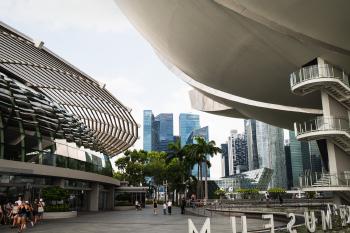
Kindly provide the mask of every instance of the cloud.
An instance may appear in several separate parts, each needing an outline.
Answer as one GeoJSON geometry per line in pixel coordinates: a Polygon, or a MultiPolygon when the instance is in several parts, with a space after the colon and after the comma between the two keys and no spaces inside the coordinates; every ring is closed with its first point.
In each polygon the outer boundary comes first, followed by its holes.
{"type": "Polygon", "coordinates": [[[106,32],[120,32],[126,30],[131,27],[127,20],[116,5],[113,0],[41,0],[0,0],[0,9],[8,9],[1,12],[1,18],[3,19],[10,18],[16,20],[17,22],[29,25],[40,25],[40,27],[46,27],[52,30],[64,30],[71,29],[90,30],[106,32]],[[12,16],[16,14],[16,18],[12,16]]]}

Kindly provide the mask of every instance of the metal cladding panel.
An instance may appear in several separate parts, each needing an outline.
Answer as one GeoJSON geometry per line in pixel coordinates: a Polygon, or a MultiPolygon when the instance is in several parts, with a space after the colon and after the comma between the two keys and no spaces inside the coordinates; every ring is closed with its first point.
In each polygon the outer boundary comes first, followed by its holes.
{"type": "Polygon", "coordinates": [[[0,25],[0,70],[28,86],[40,92],[73,116],[86,128],[87,128],[95,140],[91,149],[97,150],[109,155],[113,156],[125,150],[134,144],[138,137],[137,124],[131,115],[130,110],[123,105],[115,98],[102,86],[98,82],[87,76],[45,48],[36,47],[34,43],[4,26],[0,25]]]}

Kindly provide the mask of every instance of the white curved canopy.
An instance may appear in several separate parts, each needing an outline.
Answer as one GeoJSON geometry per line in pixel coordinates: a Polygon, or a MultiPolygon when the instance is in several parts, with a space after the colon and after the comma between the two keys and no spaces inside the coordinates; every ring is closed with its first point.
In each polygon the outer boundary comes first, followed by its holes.
{"type": "MultiPolygon", "coordinates": [[[[237,117],[253,118],[286,128],[292,128],[292,122],[296,120],[302,120],[322,113],[320,94],[316,92],[303,97],[297,96],[291,93],[289,82],[289,74],[298,69],[303,65],[317,57],[321,57],[330,63],[338,66],[348,72],[350,71],[350,33],[347,29],[350,24],[350,17],[346,10],[350,8],[350,2],[337,0],[333,1],[321,0],[302,1],[298,0],[286,0],[272,1],[268,0],[250,1],[245,0],[185,1],[174,0],[170,1],[156,0],[115,0],[130,20],[164,59],[182,72],[181,77],[187,82],[198,90],[207,98],[231,108],[226,110],[230,116],[237,117]]],[[[222,114],[222,111],[201,110],[222,114]]],[[[201,109],[198,104],[194,107],[201,109]]],[[[192,98],[192,104],[196,100],[192,98]]]]}

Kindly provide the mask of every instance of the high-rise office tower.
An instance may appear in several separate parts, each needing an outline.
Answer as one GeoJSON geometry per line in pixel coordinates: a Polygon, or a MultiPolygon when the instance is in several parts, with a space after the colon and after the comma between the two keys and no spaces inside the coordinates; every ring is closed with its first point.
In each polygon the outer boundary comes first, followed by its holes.
{"type": "Polygon", "coordinates": [[[154,143],[154,116],[152,112],[152,110],[144,110],[143,115],[143,150],[147,151],[151,151],[155,148],[151,148],[154,143]]]}
{"type": "Polygon", "coordinates": [[[228,151],[229,175],[235,175],[248,170],[248,155],[247,142],[244,134],[239,134],[238,135],[237,130],[231,130],[230,135],[228,139],[228,151]]]}
{"type": "Polygon", "coordinates": [[[224,143],[226,144],[221,144],[221,151],[222,149],[221,158],[221,175],[222,177],[226,177],[229,176],[229,170],[228,153],[228,143],[224,143]]]}
{"type": "Polygon", "coordinates": [[[257,147],[256,128],[256,120],[250,119],[244,121],[245,130],[246,140],[247,138],[248,158],[248,166],[249,170],[254,170],[259,168],[259,160],[257,147]]]}
{"type": "MultiPolygon", "coordinates": [[[[206,126],[193,131],[192,132],[188,138],[188,139],[186,142],[186,144],[195,144],[196,142],[195,138],[198,137],[203,137],[207,143],[209,140],[209,130],[208,126],[206,126]]],[[[192,175],[197,177],[198,175],[198,164],[197,164],[193,166],[192,171],[192,175]]],[[[202,172],[203,178],[205,175],[205,168],[206,164],[204,161],[202,164],[202,172]]],[[[211,169],[207,168],[207,177],[210,177],[210,170],[211,169]]],[[[207,160],[210,160],[210,158],[211,157],[207,156],[207,160]]]]}
{"type": "Polygon", "coordinates": [[[303,174],[305,170],[309,170],[309,165],[310,163],[308,161],[310,157],[309,150],[309,146],[308,142],[304,141],[299,141],[297,140],[293,131],[289,131],[290,145],[291,160],[291,164],[293,179],[293,186],[297,187],[299,183],[299,176],[303,174]]]}
{"type": "Polygon", "coordinates": [[[299,184],[299,177],[308,171],[315,172],[322,172],[322,164],[321,157],[316,141],[309,141],[311,142],[303,141],[299,141],[297,140],[293,131],[289,131],[290,142],[291,164],[291,168],[293,176],[293,186],[298,188],[299,184]]]}
{"type": "Polygon", "coordinates": [[[158,151],[168,151],[168,144],[172,142],[173,142],[174,138],[173,129],[173,114],[171,113],[162,113],[156,116],[154,121],[156,126],[156,130],[155,130],[157,135],[156,139],[156,143],[155,150],[158,151]]]}
{"type": "Polygon", "coordinates": [[[200,128],[200,124],[199,115],[196,114],[182,113],[179,116],[179,134],[181,142],[181,145],[182,147],[187,144],[186,143],[190,135],[193,131],[198,129],[200,128]]]}
{"type": "Polygon", "coordinates": [[[272,169],[273,169],[273,173],[271,182],[269,187],[276,187],[287,188],[286,164],[285,159],[284,142],[284,138],[283,129],[273,126],[256,120],[256,130],[257,146],[259,158],[259,164],[260,168],[266,167],[272,169]]]}
{"type": "Polygon", "coordinates": [[[287,184],[287,188],[290,189],[293,187],[293,177],[292,172],[291,155],[290,146],[290,142],[289,140],[285,140],[284,145],[285,154],[286,166],[287,184]]]}
{"type": "Polygon", "coordinates": [[[310,164],[311,162],[310,168],[312,173],[318,172],[318,173],[322,172],[324,166],[322,161],[321,154],[320,152],[316,141],[311,141],[309,142],[310,160],[310,164]]]}
{"type": "Polygon", "coordinates": [[[143,143],[143,149],[146,151],[168,151],[168,144],[174,141],[173,128],[173,113],[162,113],[154,117],[154,116],[151,110],[144,110],[144,126],[143,124],[144,129],[143,136],[144,134],[143,143]]]}

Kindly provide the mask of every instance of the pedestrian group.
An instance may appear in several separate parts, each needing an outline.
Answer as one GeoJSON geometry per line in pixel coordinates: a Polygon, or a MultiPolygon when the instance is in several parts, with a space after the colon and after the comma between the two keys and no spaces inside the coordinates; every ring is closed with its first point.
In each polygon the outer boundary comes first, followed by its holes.
{"type": "Polygon", "coordinates": [[[4,204],[0,204],[0,224],[8,225],[12,228],[17,228],[18,232],[23,232],[29,224],[32,228],[37,224],[43,220],[43,217],[45,205],[43,199],[35,199],[33,203],[29,203],[29,201],[23,201],[21,196],[19,196],[17,201],[13,203],[9,201],[4,204]]]}

